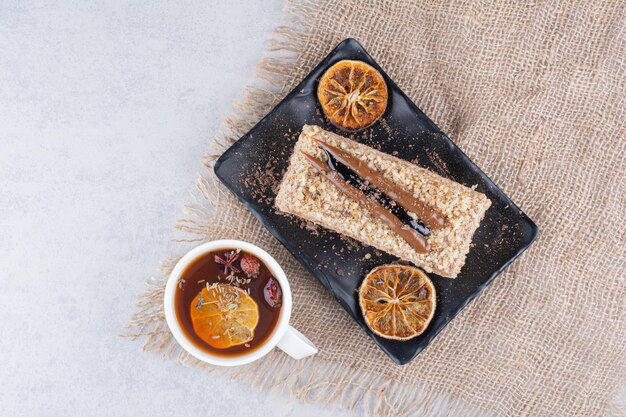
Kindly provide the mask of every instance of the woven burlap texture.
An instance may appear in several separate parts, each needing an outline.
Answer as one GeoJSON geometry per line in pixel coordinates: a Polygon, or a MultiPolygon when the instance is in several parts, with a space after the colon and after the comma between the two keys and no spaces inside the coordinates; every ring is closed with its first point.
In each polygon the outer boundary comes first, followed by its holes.
{"type": "Polygon", "coordinates": [[[625,413],[611,401],[626,382],[626,70],[626,16],[623,2],[420,2],[375,0],[356,2],[290,0],[285,7],[285,23],[270,42],[271,55],[258,66],[263,88],[250,88],[205,159],[206,170],[198,181],[197,199],[186,206],[184,219],[177,225],[182,234],[176,256],[182,255],[194,243],[221,238],[245,239],[266,248],[284,266],[294,291],[293,323],[319,347],[319,355],[297,363],[279,351],[250,366],[232,370],[214,370],[180,351],[167,330],[162,309],[163,280],[175,259],[164,262],[163,277],[153,279],[129,325],[128,334],[146,341],[144,348],[175,355],[186,364],[228,374],[257,387],[287,392],[295,398],[350,408],[364,407],[366,413],[391,416],[476,415],[588,416],[625,413]],[[537,223],[542,233],[537,242],[470,305],[411,364],[401,367],[392,363],[311,276],[213,179],[213,157],[253,126],[338,43],[349,36],[359,40],[400,87],[421,108],[537,223]]]}

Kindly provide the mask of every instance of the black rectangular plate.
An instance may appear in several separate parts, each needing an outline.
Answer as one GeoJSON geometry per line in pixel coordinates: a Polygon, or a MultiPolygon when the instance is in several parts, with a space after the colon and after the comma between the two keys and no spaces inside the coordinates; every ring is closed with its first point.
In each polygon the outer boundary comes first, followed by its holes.
{"type": "Polygon", "coordinates": [[[348,39],[339,44],[316,68],[263,119],[219,158],[214,167],[217,176],[261,222],[322,284],[374,340],[387,355],[398,364],[407,364],[475,297],[502,271],[531,244],[538,234],[538,228],[395,84],[356,40],[348,39]],[[316,97],[317,84],[320,77],[331,65],[343,59],[360,60],[370,64],[383,74],[389,89],[388,108],[379,122],[353,136],[355,140],[410,161],[467,186],[476,186],[477,191],[486,194],[492,203],[473,239],[473,244],[461,273],[455,280],[429,273],[437,291],[437,308],[431,324],[423,334],[408,341],[393,341],[376,336],[366,326],[358,305],[357,288],[366,273],[376,266],[397,261],[395,257],[375,250],[325,229],[311,230],[302,227],[300,219],[275,212],[273,205],[276,189],[259,177],[268,176],[279,182],[286,169],[298,134],[304,124],[316,124],[327,130],[346,136],[351,136],[333,127],[324,117],[316,97]],[[368,252],[372,258],[364,258],[368,252]]]}

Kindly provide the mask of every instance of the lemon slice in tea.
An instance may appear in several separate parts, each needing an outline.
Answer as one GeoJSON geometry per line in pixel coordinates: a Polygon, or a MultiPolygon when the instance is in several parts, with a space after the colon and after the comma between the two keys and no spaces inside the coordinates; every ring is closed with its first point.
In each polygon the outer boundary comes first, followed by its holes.
{"type": "Polygon", "coordinates": [[[204,288],[193,300],[190,307],[190,314],[194,331],[201,339],[214,348],[223,349],[233,346],[244,344],[254,339],[254,331],[259,321],[259,312],[257,303],[242,289],[228,284],[215,284],[207,288],[204,288]]]}
{"type": "Polygon", "coordinates": [[[436,304],[436,294],[434,286],[428,277],[421,271],[414,267],[402,265],[384,265],[375,268],[366,276],[359,290],[359,300],[366,324],[376,334],[384,338],[399,340],[407,340],[417,336],[424,332],[433,317],[436,304]]]}
{"type": "Polygon", "coordinates": [[[356,130],[364,128],[374,123],[386,110],[388,98],[388,92],[386,84],[381,74],[371,66],[361,61],[349,60],[342,60],[328,69],[320,79],[317,92],[318,99],[325,114],[331,123],[340,128],[351,130],[356,130]]]}

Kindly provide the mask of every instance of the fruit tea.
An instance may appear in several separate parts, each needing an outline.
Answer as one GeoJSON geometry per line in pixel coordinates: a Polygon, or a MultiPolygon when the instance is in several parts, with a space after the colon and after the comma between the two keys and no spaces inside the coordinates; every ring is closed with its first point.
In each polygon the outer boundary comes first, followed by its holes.
{"type": "Polygon", "coordinates": [[[262,345],[272,334],[280,315],[282,304],[282,290],[278,281],[272,274],[269,268],[256,256],[240,249],[222,249],[207,253],[192,262],[183,272],[176,288],[174,305],[178,321],[186,337],[197,347],[212,354],[223,356],[235,356],[248,353],[262,345]]]}

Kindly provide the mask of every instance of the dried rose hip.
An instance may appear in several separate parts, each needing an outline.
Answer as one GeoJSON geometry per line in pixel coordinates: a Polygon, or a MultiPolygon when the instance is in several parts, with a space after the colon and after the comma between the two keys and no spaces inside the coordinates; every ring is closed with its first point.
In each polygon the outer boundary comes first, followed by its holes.
{"type": "Polygon", "coordinates": [[[260,271],[260,266],[261,268],[260,262],[257,258],[252,255],[245,253],[240,261],[240,266],[244,273],[248,276],[258,275],[260,271]]]}
{"type": "Polygon", "coordinates": [[[269,306],[273,308],[277,308],[281,307],[282,303],[282,292],[276,280],[272,277],[270,277],[267,283],[264,288],[264,295],[265,299],[269,306]]]}

